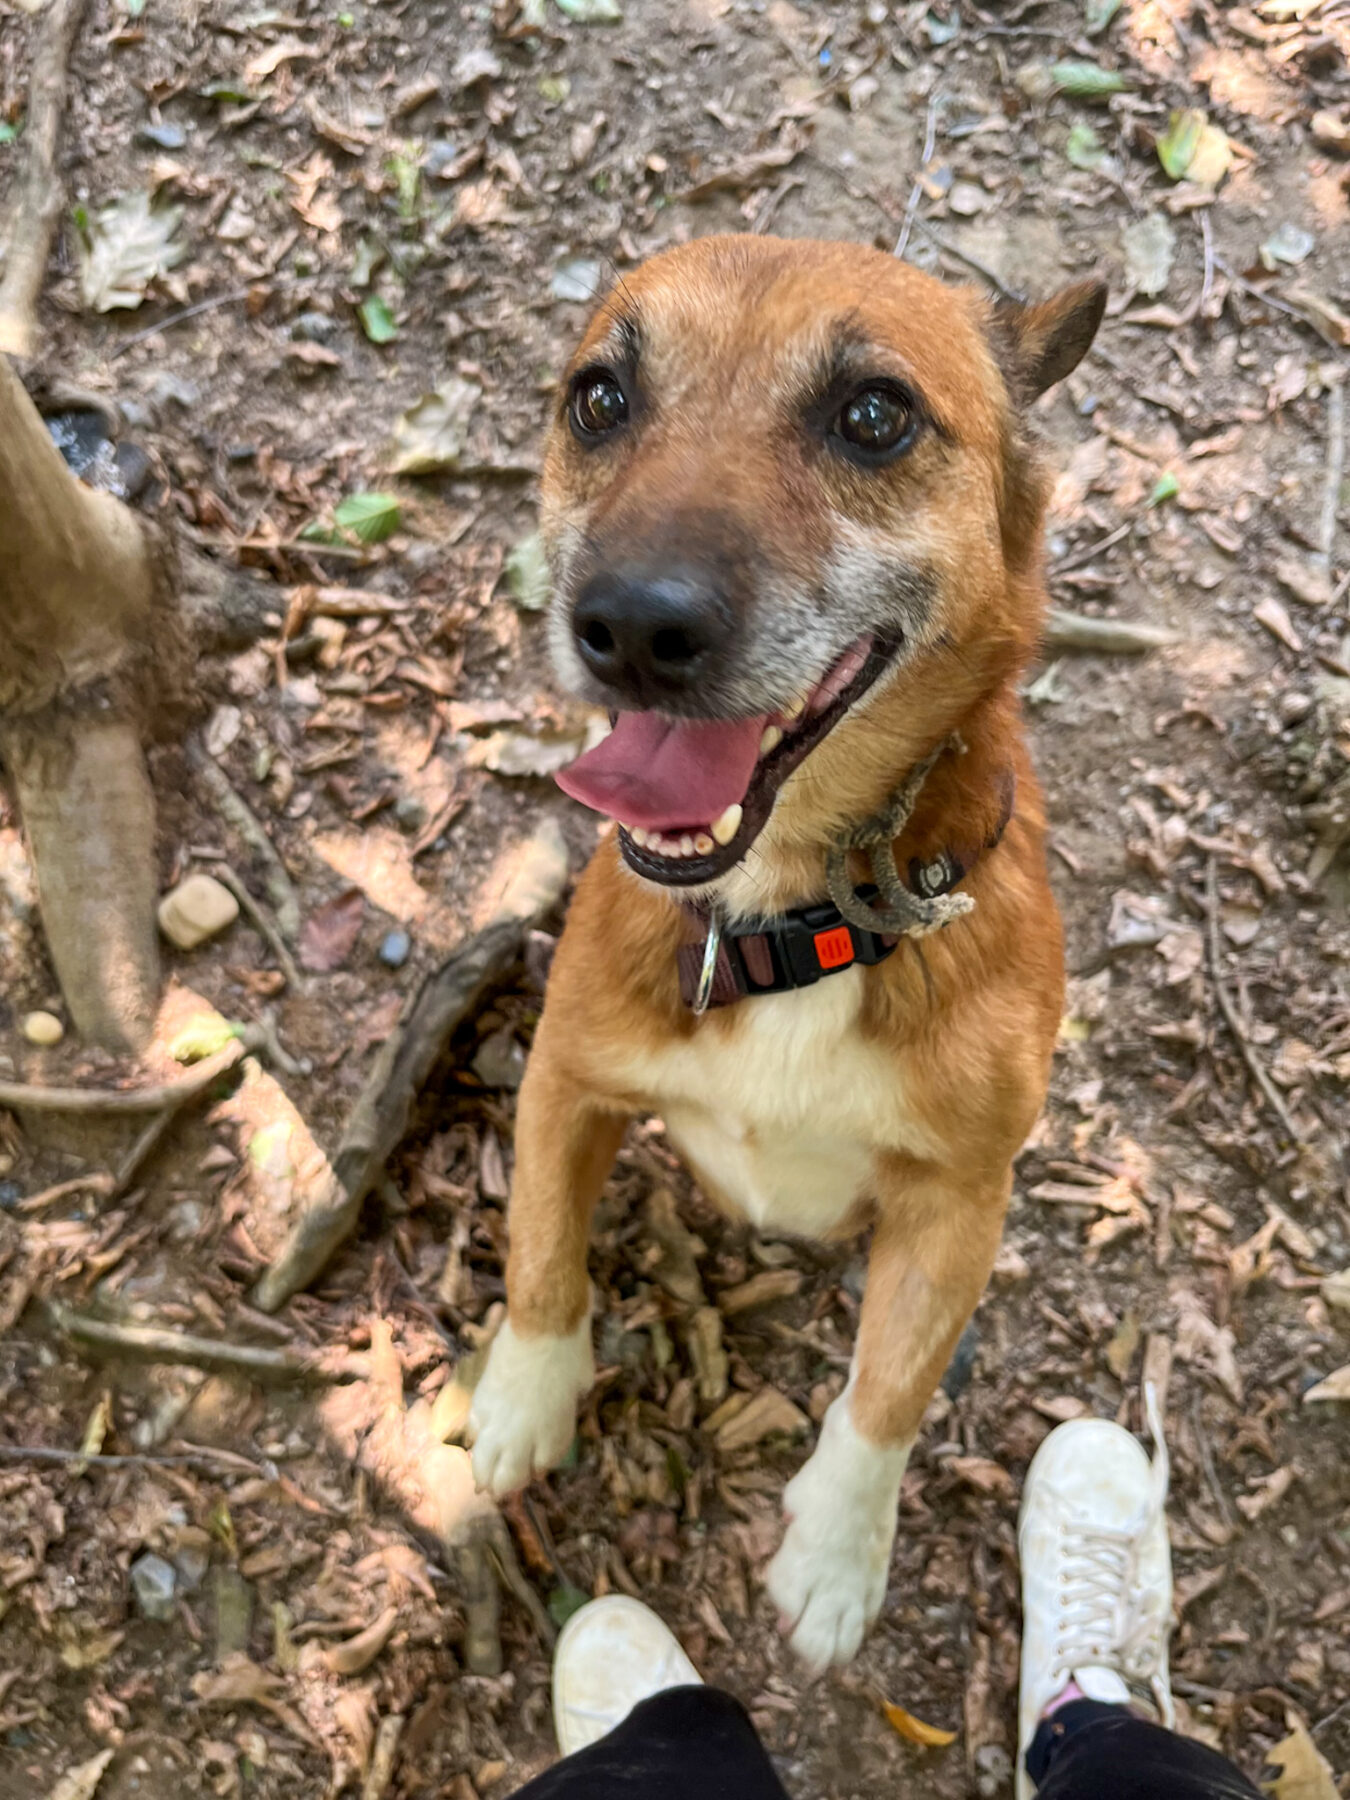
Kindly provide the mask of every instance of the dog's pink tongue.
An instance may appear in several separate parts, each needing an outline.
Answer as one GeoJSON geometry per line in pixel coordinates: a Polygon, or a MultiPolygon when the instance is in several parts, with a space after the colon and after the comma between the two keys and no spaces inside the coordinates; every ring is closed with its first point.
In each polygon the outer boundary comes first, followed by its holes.
{"type": "Polygon", "coordinates": [[[705,829],[731,805],[743,800],[753,772],[768,715],[737,721],[672,720],[650,712],[620,714],[610,736],[557,775],[558,785],[572,798],[627,825],[649,829],[705,829]]]}

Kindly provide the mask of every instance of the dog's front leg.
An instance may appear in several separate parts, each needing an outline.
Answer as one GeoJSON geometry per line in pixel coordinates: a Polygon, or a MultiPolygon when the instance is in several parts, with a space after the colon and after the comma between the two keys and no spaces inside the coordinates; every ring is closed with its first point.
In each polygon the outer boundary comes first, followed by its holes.
{"type": "Polygon", "coordinates": [[[507,1317],[491,1346],[487,1365],[475,1391],[469,1427],[474,1437],[473,1470],[478,1486],[500,1497],[561,1462],[574,1437],[577,1400],[594,1382],[586,1250],[592,1213],[618,1149],[627,1119],[602,1105],[567,1073],[550,1041],[537,1041],[519,1097],[515,1138],[515,1167],[509,1215],[510,1245],[507,1270],[507,1317]]]}
{"type": "Polygon", "coordinates": [[[988,1277],[996,1253],[1009,1183],[962,1180],[955,1174],[912,1163],[895,1169],[895,1187],[886,1195],[874,1238],[850,1381],[826,1414],[816,1449],[784,1493],[788,1530],[768,1573],[768,1588],[799,1656],[816,1670],[851,1660],[881,1608],[886,1587],[901,1482],[924,1412],[988,1277]]]}

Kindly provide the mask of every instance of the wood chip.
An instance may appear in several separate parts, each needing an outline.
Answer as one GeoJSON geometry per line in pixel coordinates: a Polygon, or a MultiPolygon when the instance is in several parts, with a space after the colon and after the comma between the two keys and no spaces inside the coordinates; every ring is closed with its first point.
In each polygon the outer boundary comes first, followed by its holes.
{"type": "Polygon", "coordinates": [[[805,1433],[809,1428],[809,1420],[803,1412],[774,1388],[767,1386],[757,1392],[733,1417],[722,1424],[716,1436],[718,1450],[726,1453],[753,1445],[776,1433],[783,1433],[794,1437],[805,1433]]]}
{"type": "Polygon", "coordinates": [[[724,1317],[730,1317],[793,1296],[800,1290],[803,1280],[802,1273],[794,1268],[765,1271],[734,1287],[723,1291],[718,1297],[718,1306],[724,1317]]]}

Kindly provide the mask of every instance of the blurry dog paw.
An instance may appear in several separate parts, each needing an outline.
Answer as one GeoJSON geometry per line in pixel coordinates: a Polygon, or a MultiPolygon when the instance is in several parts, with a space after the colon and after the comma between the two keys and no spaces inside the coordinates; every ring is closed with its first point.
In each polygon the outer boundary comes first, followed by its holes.
{"type": "Polygon", "coordinates": [[[564,1460],[575,1434],[577,1400],[593,1384],[594,1372],[589,1316],[571,1336],[518,1337],[508,1319],[491,1344],[486,1368],[475,1390],[469,1421],[474,1479],[479,1489],[500,1497],[515,1491],[564,1460]]]}

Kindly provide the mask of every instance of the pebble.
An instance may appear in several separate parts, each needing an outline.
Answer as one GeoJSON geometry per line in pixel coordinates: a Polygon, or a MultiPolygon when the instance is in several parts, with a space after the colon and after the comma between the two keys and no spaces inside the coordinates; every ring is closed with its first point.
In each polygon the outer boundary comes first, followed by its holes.
{"type": "Polygon", "coordinates": [[[427,823],[428,810],[424,802],[412,793],[398,796],[393,808],[394,817],[401,830],[410,834],[417,832],[427,823]]]}
{"type": "Polygon", "coordinates": [[[1279,714],[1282,721],[1286,726],[1297,724],[1307,717],[1313,709],[1315,702],[1312,695],[1296,690],[1289,690],[1281,695],[1278,705],[1279,714]]]}
{"type": "Polygon", "coordinates": [[[472,1063],[473,1070],[488,1088],[515,1090],[519,1088],[523,1079],[526,1059],[524,1051],[510,1026],[503,1026],[486,1037],[478,1048],[472,1063]]]}
{"type": "Polygon", "coordinates": [[[137,128],[136,136],[138,140],[167,151],[181,150],[186,146],[187,134],[183,127],[170,123],[153,123],[145,122],[137,128]]]}
{"type": "Polygon", "coordinates": [[[18,1182],[10,1180],[0,1181],[0,1209],[9,1210],[23,1197],[23,1191],[21,1186],[18,1182]]]}
{"type": "Polygon", "coordinates": [[[133,1591],[139,1610],[146,1619],[163,1622],[173,1617],[177,1578],[173,1566],[163,1558],[153,1553],[147,1553],[132,1564],[130,1574],[133,1591]]]}
{"type": "Polygon", "coordinates": [[[29,1043],[43,1047],[55,1046],[61,1042],[65,1034],[65,1029],[60,1019],[50,1012],[43,1010],[36,1010],[26,1015],[22,1023],[22,1034],[29,1043]]]}
{"type": "Polygon", "coordinates": [[[396,929],[388,933],[380,944],[378,954],[381,961],[390,968],[399,968],[407,961],[411,950],[411,939],[406,931],[396,929]]]}
{"type": "Polygon", "coordinates": [[[239,915],[239,906],[234,894],[213,877],[199,873],[188,877],[161,900],[158,911],[159,926],[167,939],[181,950],[191,950],[228,927],[239,915]]]}
{"type": "Polygon", "coordinates": [[[291,334],[294,339],[319,343],[328,343],[340,330],[339,322],[333,315],[317,311],[304,311],[297,316],[291,327],[291,334]]]}

